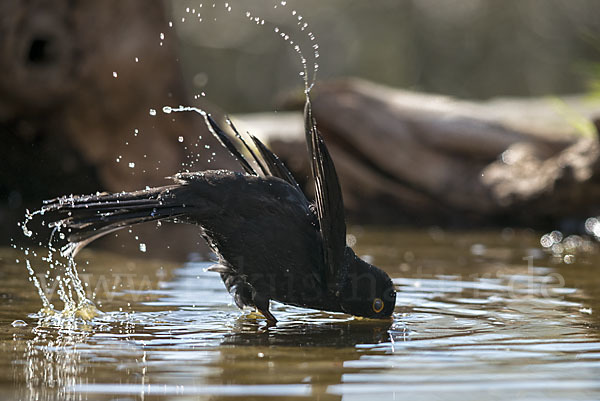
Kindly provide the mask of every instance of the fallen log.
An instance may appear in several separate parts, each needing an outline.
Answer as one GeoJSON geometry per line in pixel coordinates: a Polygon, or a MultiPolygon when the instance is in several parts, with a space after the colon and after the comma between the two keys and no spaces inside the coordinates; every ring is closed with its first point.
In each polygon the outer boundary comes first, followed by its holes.
{"type": "MultiPolygon", "coordinates": [[[[558,99],[506,99],[483,102],[469,102],[438,96],[393,89],[357,80],[347,80],[319,86],[313,96],[313,112],[335,160],[351,217],[359,221],[450,225],[457,226],[522,224],[539,227],[557,224],[563,219],[581,218],[600,213],[600,206],[594,199],[600,188],[597,184],[598,144],[591,119],[600,111],[600,102],[588,102],[583,96],[558,99]],[[573,123],[573,116],[577,116],[579,125],[573,123]],[[581,120],[587,131],[581,132],[581,120]]],[[[273,129],[264,131],[260,120],[242,116],[253,132],[265,133],[276,152],[293,161],[290,166],[304,175],[307,166],[298,167],[297,154],[305,154],[302,137],[301,118],[298,114],[293,130],[296,140],[276,134],[273,129]]],[[[286,122],[284,130],[290,129],[290,123],[286,122]]]]}

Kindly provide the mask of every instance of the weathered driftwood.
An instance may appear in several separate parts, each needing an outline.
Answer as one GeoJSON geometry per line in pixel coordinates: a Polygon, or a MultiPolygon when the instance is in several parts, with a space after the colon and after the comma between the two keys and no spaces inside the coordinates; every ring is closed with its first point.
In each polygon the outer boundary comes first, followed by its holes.
{"type": "MultiPolygon", "coordinates": [[[[362,81],[351,80],[321,86],[314,94],[313,103],[314,114],[336,162],[348,208],[353,217],[386,223],[397,222],[462,225],[485,224],[524,224],[539,226],[557,223],[560,219],[584,217],[600,212],[600,206],[593,197],[600,189],[596,182],[599,153],[597,140],[579,135],[570,120],[576,114],[582,121],[600,109],[600,103],[591,103],[576,97],[565,99],[498,100],[478,103],[387,88],[362,81]]],[[[284,159],[293,158],[291,167],[302,172],[306,167],[298,167],[296,154],[304,154],[301,126],[301,116],[297,116],[295,127],[297,141],[271,133],[269,142],[284,159]]],[[[263,131],[261,121],[242,116],[253,131],[263,131]]],[[[288,121],[281,129],[291,129],[288,121]]]]}

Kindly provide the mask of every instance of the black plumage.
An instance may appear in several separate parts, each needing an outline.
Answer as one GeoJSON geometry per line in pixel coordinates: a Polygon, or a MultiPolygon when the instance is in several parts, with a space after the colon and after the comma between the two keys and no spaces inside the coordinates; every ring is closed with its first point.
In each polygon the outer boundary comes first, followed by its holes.
{"type": "Polygon", "coordinates": [[[346,244],[346,230],[341,189],[332,159],[312,117],[311,105],[308,99],[305,109],[305,130],[315,187],[315,202],[311,203],[285,165],[257,137],[251,136],[255,149],[248,144],[228,120],[235,135],[229,135],[207,114],[206,119],[211,131],[238,160],[245,173],[222,170],[177,174],[172,185],[133,192],[62,197],[46,202],[41,210],[53,220],[52,225],[66,234],[68,242],[62,250],[74,256],[81,248],[98,237],[130,225],[159,220],[188,223],[198,225],[202,235],[220,259],[211,269],[219,273],[238,306],[254,306],[271,322],[277,321],[269,310],[269,301],[273,300],[292,305],[374,318],[390,317],[393,312],[396,298],[391,279],[384,271],[361,260],[346,244]]]}

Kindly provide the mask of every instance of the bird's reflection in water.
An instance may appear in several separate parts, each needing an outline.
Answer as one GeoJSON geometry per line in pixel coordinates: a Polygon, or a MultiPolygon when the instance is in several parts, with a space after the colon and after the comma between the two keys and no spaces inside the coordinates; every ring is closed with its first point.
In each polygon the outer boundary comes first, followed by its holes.
{"type": "Polygon", "coordinates": [[[369,319],[359,320],[337,319],[330,323],[323,322],[311,323],[309,318],[304,321],[283,322],[275,326],[264,326],[257,320],[240,317],[236,322],[231,333],[225,335],[222,346],[275,346],[306,347],[335,347],[339,348],[354,347],[359,344],[377,344],[389,341],[388,331],[392,325],[392,320],[381,320],[369,319]]]}
{"type": "Polygon", "coordinates": [[[292,393],[315,396],[320,399],[331,400],[341,399],[341,396],[327,393],[329,385],[342,383],[344,373],[353,369],[345,369],[346,362],[359,359],[363,353],[381,353],[388,352],[390,348],[388,331],[392,324],[392,320],[352,320],[340,319],[332,323],[312,323],[305,321],[285,323],[273,327],[263,326],[255,320],[239,318],[231,332],[225,336],[219,349],[219,364],[222,370],[219,375],[212,377],[211,384],[218,385],[254,385],[281,386],[284,393],[288,390],[292,393]]]}

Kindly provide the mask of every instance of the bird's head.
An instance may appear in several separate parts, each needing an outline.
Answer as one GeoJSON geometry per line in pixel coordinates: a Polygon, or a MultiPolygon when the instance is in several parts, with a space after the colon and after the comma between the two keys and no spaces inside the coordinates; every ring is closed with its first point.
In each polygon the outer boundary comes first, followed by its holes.
{"type": "Polygon", "coordinates": [[[395,307],[396,295],[391,278],[389,277],[387,273],[377,267],[370,264],[357,257],[351,249],[347,247],[345,252],[344,259],[347,275],[343,280],[341,288],[339,292],[339,302],[341,307],[344,312],[352,315],[371,318],[387,318],[391,316],[395,307]]]}

